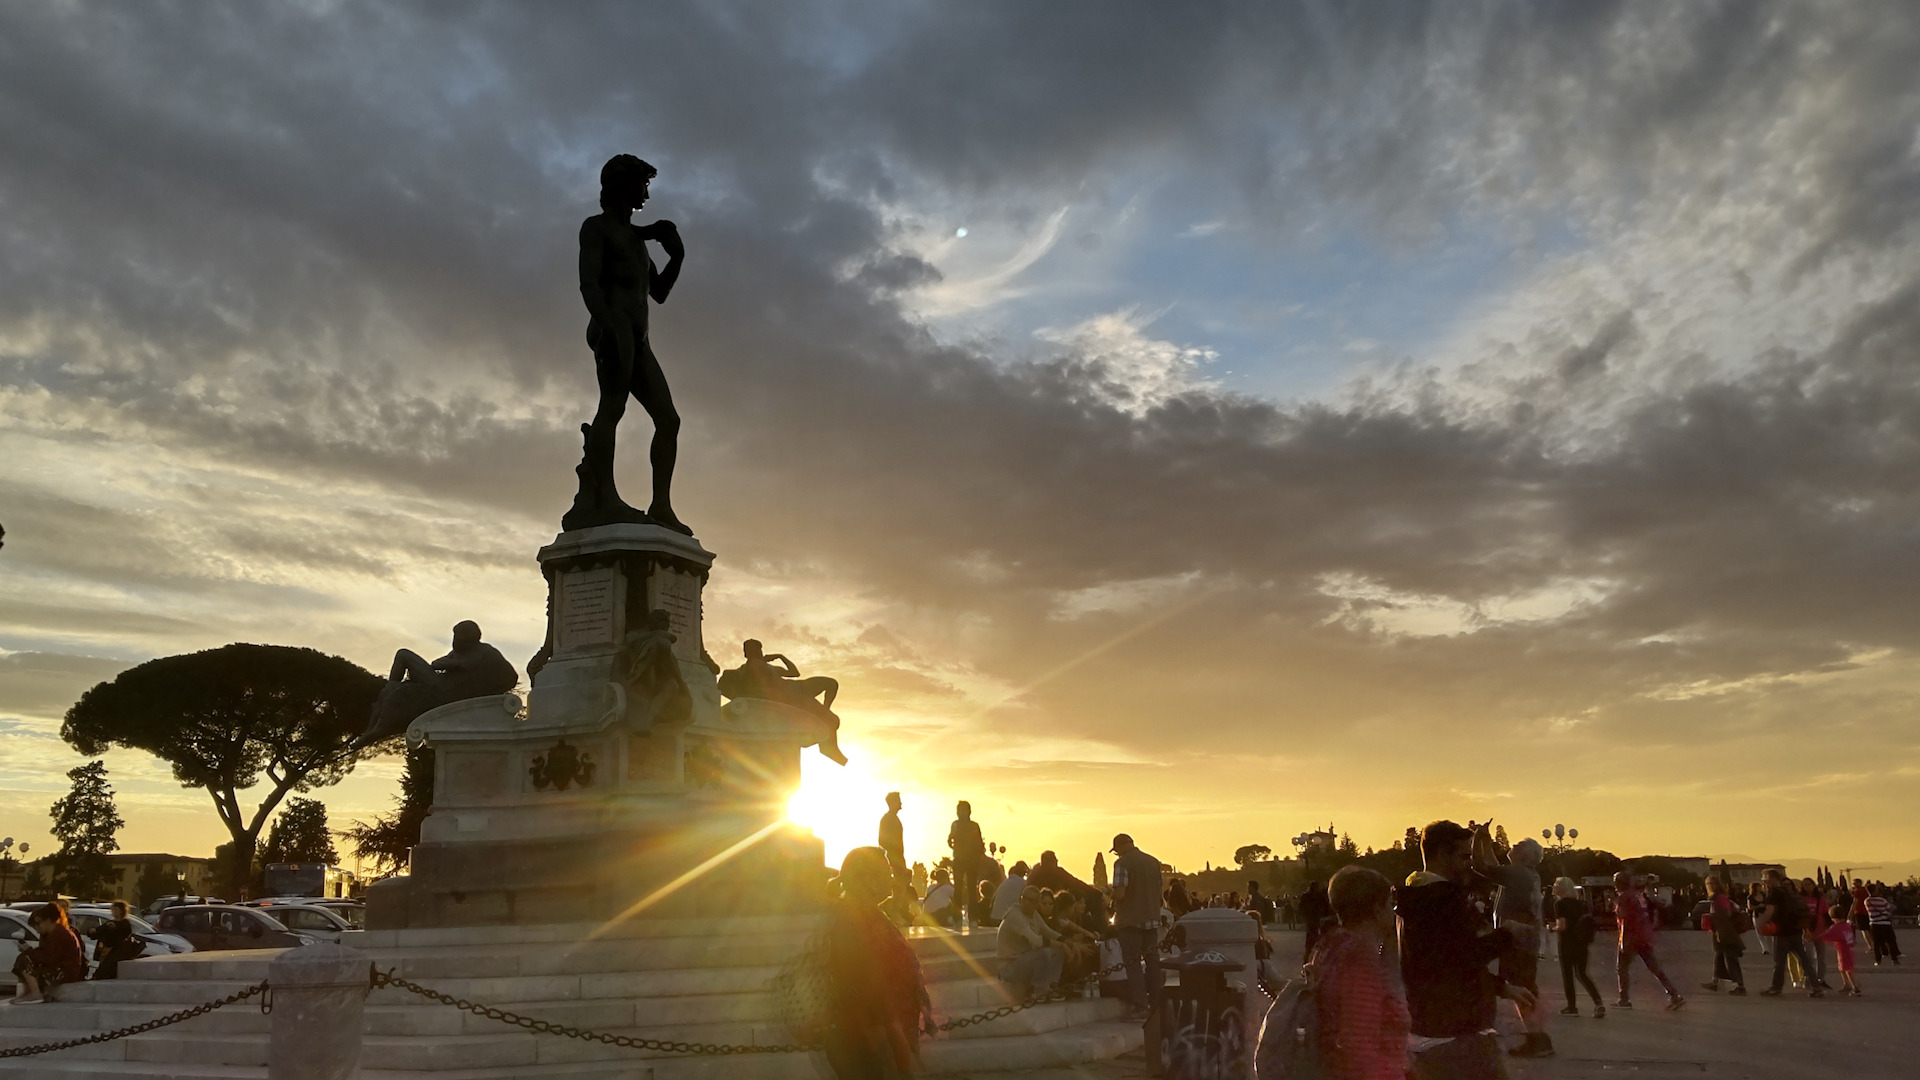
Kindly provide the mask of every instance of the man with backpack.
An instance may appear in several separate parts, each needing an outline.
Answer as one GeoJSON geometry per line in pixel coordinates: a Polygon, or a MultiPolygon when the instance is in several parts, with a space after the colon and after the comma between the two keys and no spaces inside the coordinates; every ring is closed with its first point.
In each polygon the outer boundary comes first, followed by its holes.
{"type": "Polygon", "coordinates": [[[1809,912],[1797,890],[1789,885],[1780,869],[1768,868],[1763,876],[1767,894],[1762,914],[1762,934],[1772,934],[1774,941],[1774,969],[1770,988],[1761,992],[1763,996],[1781,996],[1786,979],[1788,956],[1798,957],[1802,971],[1808,973],[1809,997],[1821,998],[1825,994],[1818,981],[1811,978],[1813,970],[1803,933],[1808,924],[1809,912]]]}
{"type": "Polygon", "coordinates": [[[1421,832],[1420,849],[1426,869],[1411,875],[1397,892],[1396,909],[1400,923],[1401,965],[1411,1019],[1409,1046],[1413,1059],[1413,1074],[1425,1080],[1491,1080],[1505,1075],[1503,1055],[1494,1035],[1496,1001],[1503,996],[1523,1009],[1531,1009],[1534,995],[1487,970],[1512,942],[1511,931],[1499,929],[1482,936],[1469,888],[1473,880],[1475,832],[1446,820],[1431,823],[1421,832]]]}

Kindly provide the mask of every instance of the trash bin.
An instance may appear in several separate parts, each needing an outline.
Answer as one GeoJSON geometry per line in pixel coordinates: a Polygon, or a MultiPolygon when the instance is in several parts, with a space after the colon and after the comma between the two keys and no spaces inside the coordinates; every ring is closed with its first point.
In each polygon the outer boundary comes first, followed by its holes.
{"type": "Polygon", "coordinates": [[[1184,949],[1190,953],[1214,951],[1239,964],[1249,973],[1245,981],[1250,985],[1256,982],[1259,971],[1256,944],[1261,929],[1248,913],[1230,909],[1214,908],[1196,910],[1181,917],[1176,924],[1184,934],[1184,949]]]}
{"type": "Polygon", "coordinates": [[[1246,1010],[1247,989],[1242,979],[1229,979],[1230,974],[1244,972],[1246,966],[1209,947],[1188,952],[1163,965],[1179,973],[1179,984],[1161,987],[1154,997],[1145,1030],[1145,1048],[1149,1074],[1169,1080],[1239,1080],[1248,1076],[1251,1053],[1246,1010]]]}

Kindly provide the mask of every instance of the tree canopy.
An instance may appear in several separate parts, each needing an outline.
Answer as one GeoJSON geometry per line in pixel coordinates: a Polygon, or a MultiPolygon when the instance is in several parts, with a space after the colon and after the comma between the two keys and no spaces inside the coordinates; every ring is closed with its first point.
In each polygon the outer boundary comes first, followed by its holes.
{"type": "Polygon", "coordinates": [[[117,811],[104,760],[96,760],[67,772],[72,785],[70,792],[53,803],[49,811],[52,821],[50,830],[62,845],[52,858],[56,889],[76,896],[89,897],[98,895],[112,874],[107,855],[118,849],[117,830],[126,824],[117,811]]]}
{"type": "Polygon", "coordinates": [[[397,872],[407,866],[412,847],[419,842],[421,826],[431,809],[434,780],[434,750],[425,745],[409,748],[394,813],[377,817],[371,822],[355,824],[342,831],[359,857],[373,861],[377,869],[386,872],[397,872]]]}
{"type": "Polygon", "coordinates": [[[1266,845],[1260,844],[1252,844],[1242,846],[1236,849],[1233,855],[1234,862],[1241,867],[1246,867],[1271,855],[1272,849],[1266,845]]]}
{"type": "Polygon", "coordinates": [[[295,863],[318,862],[332,865],[340,860],[333,844],[325,804],[318,800],[293,797],[275,821],[259,854],[259,861],[266,863],[295,863]]]}
{"type": "MultiPolygon", "coordinates": [[[[341,781],[365,752],[350,750],[349,743],[364,727],[382,680],[352,662],[307,648],[236,643],[215,649],[151,660],[91,688],[67,712],[61,736],[81,753],[98,754],[113,745],[145,750],[167,761],[181,784],[206,790],[232,838],[240,868],[250,865],[263,824],[289,793],[309,791],[341,781]],[[241,806],[238,793],[265,781],[266,794],[250,814],[241,806]]],[[[237,890],[245,881],[242,870],[231,884],[237,890]]]]}

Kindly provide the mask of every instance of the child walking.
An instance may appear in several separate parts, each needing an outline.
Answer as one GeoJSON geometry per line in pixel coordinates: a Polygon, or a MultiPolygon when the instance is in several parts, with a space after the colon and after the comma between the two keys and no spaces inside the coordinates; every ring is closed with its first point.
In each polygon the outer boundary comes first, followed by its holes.
{"type": "Polygon", "coordinates": [[[1856,929],[1847,916],[1847,912],[1841,909],[1834,909],[1831,925],[1820,935],[1820,940],[1834,943],[1838,967],[1843,979],[1842,994],[1850,994],[1857,997],[1863,994],[1856,981],[1853,948],[1856,938],[1856,929]]]}

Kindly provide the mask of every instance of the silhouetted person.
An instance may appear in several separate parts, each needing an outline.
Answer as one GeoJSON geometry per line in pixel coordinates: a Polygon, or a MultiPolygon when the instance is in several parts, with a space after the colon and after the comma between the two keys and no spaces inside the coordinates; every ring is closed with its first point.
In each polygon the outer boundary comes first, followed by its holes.
{"type": "Polygon", "coordinates": [[[579,277],[581,294],[590,316],[586,339],[594,352],[599,398],[593,422],[583,426],[585,448],[579,469],[580,489],[561,526],[569,530],[619,522],[651,522],[691,535],[672,510],[670,496],[680,422],[663,372],[649,345],[648,299],[664,304],[680,272],[685,250],[674,223],[662,219],[644,227],[631,224],[632,213],[644,206],[656,168],[632,155],[620,154],[609,160],[601,171],[601,213],[585,220],[579,232],[579,277]],[[650,454],[653,481],[652,502],[644,515],[621,500],[613,476],[616,432],[630,395],[641,404],[655,425],[650,454]],[[660,244],[669,257],[665,269],[656,272],[645,245],[650,240],[660,244]]]}
{"type": "Polygon", "coordinates": [[[1325,882],[1317,879],[1309,884],[1300,901],[1300,908],[1305,931],[1302,959],[1303,964],[1310,959],[1321,933],[1333,915],[1325,882]]]}
{"type": "Polygon", "coordinates": [[[880,821],[878,829],[878,846],[886,857],[893,882],[893,894],[883,909],[897,921],[904,921],[908,912],[906,900],[914,897],[912,874],[904,857],[904,829],[899,815],[902,808],[900,792],[888,792],[885,798],[888,809],[880,821]]]}
{"type": "Polygon", "coordinates": [[[981,829],[978,823],[972,820],[970,802],[960,800],[956,805],[956,819],[950,827],[948,842],[952,855],[955,888],[962,901],[970,923],[976,920],[974,913],[979,883],[986,868],[987,858],[981,829]]]}

